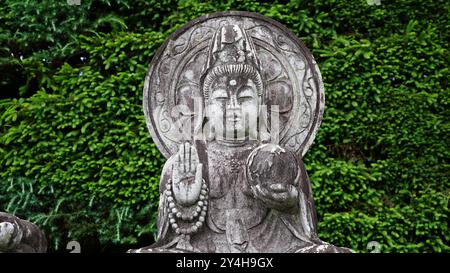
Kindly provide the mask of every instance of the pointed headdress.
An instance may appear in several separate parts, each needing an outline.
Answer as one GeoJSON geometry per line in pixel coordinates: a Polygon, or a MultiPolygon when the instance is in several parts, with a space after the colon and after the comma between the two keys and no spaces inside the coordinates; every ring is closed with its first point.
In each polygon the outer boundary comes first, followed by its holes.
{"type": "Polygon", "coordinates": [[[251,39],[240,25],[226,25],[218,29],[214,35],[210,44],[209,48],[207,61],[201,79],[201,83],[203,94],[206,102],[209,98],[210,88],[214,80],[218,77],[225,75],[241,75],[252,79],[256,86],[258,95],[262,98],[263,94],[263,83],[261,75],[261,69],[259,60],[257,59],[255,47],[251,39]]]}

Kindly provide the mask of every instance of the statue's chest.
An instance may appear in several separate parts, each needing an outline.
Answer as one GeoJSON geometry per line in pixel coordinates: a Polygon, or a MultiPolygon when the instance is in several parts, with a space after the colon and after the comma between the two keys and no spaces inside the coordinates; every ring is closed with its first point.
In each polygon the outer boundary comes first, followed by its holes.
{"type": "Polygon", "coordinates": [[[267,209],[257,200],[251,194],[250,189],[247,183],[245,172],[247,155],[251,152],[251,148],[243,152],[230,155],[223,154],[218,156],[209,156],[209,175],[210,201],[209,216],[216,226],[222,230],[226,230],[231,221],[235,221],[235,219],[242,219],[245,230],[259,224],[267,213],[267,209]]]}
{"type": "Polygon", "coordinates": [[[211,202],[220,203],[222,208],[241,208],[248,207],[252,201],[252,199],[249,195],[249,189],[246,182],[245,172],[245,168],[242,164],[242,162],[230,161],[224,161],[222,162],[215,162],[210,165],[209,181],[211,202]]]}
{"type": "Polygon", "coordinates": [[[246,160],[252,149],[248,148],[246,149],[238,150],[233,153],[227,152],[226,151],[222,152],[216,150],[208,154],[208,163],[210,195],[211,199],[221,200],[224,202],[223,206],[229,208],[234,208],[245,207],[247,202],[249,189],[246,180],[245,170],[246,166],[246,160]]]}

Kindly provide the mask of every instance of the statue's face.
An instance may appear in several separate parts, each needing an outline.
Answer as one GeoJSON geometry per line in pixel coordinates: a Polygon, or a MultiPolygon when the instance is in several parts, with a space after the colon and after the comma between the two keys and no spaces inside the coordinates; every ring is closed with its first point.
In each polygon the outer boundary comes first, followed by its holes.
{"type": "Polygon", "coordinates": [[[217,78],[211,85],[209,104],[207,107],[207,112],[209,120],[215,128],[216,134],[216,138],[230,140],[241,139],[248,136],[251,130],[257,130],[256,120],[259,108],[259,100],[255,83],[250,78],[239,76],[228,75],[217,78]]]}

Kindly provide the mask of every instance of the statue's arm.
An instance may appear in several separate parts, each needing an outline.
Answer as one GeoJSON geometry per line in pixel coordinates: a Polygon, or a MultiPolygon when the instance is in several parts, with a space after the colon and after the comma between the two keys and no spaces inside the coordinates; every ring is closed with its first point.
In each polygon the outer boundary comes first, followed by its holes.
{"type": "Polygon", "coordinates": [[[186,150],[186,155],[183,150],[180,148],[182,151],[171,156],[165,163],[161,174],[159,192],[160,190],[159,214],[157,222],[158,233],[157,236],[157,240],[161,240],[166,236],[170,226],[169,219],[168,197],[166,193],[167,185],[171,180],[172,193],[173,192],[176,204],[182,206],[189,206],[193,205],[200,195],[202,183],[203,182],[201,168],[202,170],[202,165],[198,159],[196,150],[192,147],[192,151],[188,146],[183,146],[186,150]],[[188,150],[192,152],[191,157],[187,155],[188,150]],[[188,178],[192,178],[195,182],[190,182],[188,178]],[[192,171],[182,171],[186,168],[192,171]],[[186,167],[190,164],[190,168],[186,167]],[[184,154],[184,157],[179,154],[184,154]]]}
{"type": "Polygon", "coordinates": [[[173,231],[174,229],[176,234],[186,234],[195,233],[203,224],[204,218],[203,211],[206,207],[206,201],[200,201],[200,198],[205,198],[206,191],[206,185],[202,177],[202,165],[199,161],[196,148],[188,143],[181,143],[179,149],[179,151],[170,158],[164,165],[160,181],[160,195],[159,212],[157,224],[158,229],[157,240],[154,247],[168,247],[181,238],[173,233],[169,232],[171,226],[173,231]],[[185,229],[177,228],[176,218],[185,218],[190,221],[197,220],[189,229],[185,229]],[[192,215],[182,214],[177,207],[188,207],[197,206],[197,215],[192,215]]]}

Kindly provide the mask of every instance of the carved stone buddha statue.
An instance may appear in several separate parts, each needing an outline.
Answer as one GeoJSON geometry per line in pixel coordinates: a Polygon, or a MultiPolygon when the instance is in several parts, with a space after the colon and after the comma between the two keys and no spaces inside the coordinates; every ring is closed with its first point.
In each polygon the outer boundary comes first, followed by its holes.
{"type": "Polygon", "coordinates": [[[283,25],[259,15],[243,12],[215,13],[198,19],[178,30],[160,49],[152,61],[144,90],[144,109],[151,134],[160,151],[168,157],[161,174],[157,240],[153,245],[128,252],[212,252],[235,253],[262,252],[352,252],[348,249],[336,247],[322,241],[317,237],[316,214],[309,179],[301,158],[310,145],[319,125],[323,111],[323,88],[317,66],[305,47],[283,25]]]}

